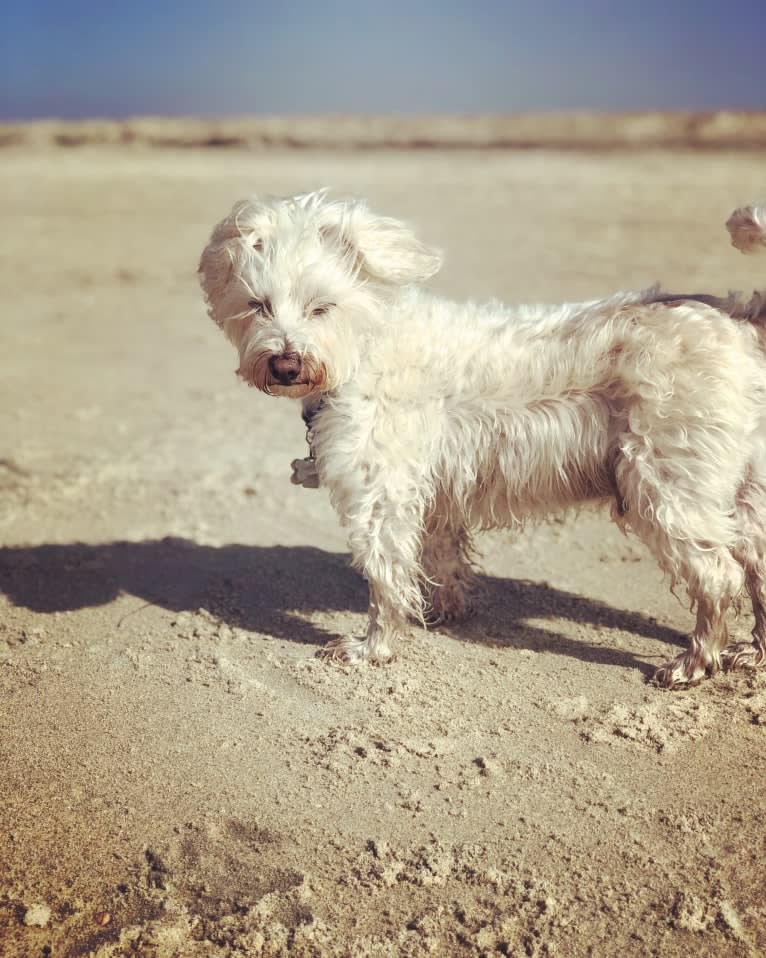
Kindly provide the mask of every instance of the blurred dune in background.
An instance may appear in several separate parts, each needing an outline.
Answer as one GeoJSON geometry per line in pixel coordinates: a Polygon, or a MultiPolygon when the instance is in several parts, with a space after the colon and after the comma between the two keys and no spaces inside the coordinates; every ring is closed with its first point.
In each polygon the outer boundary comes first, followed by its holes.
{"type": "Polygon", "coordinates": [[[624,149],[645,147],[735,149],[766,147],[766,112],[719,111],[715,112],[683,112],[599,113],[595,112],[406,116],[356,115],[272,116],[220,118],[164,117],[142,117],[117,120],[45,120],[0,124],[0,146],[74,147],[93,144],[174,147],[376,149],[448,148],[489,149],[495,148],[624,149]]]}

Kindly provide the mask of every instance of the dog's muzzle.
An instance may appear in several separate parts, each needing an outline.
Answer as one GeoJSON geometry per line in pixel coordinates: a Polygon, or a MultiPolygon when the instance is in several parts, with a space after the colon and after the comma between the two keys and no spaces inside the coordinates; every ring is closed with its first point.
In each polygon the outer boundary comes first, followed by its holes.
{"type": "Polygon", "coordinates": [[[291,350],[281,353],[262,351],[253,356],[245,356],[237,373],[251,385],[271,396],[283,396],[291,398],[302,398],[315,391],[322,392],[326,387],[327,379],[325,367],[308,352],[301,353],[291,350]]]}
{"type": "Polygon", "coordinates": [[[301,355],[296,352],[286,352],[282,354],[271,356],[268,361],[268,368],[274,383],[280,385],[289,386],[297,383],[301,374],[302,366],[302,362],[301,355]]]}

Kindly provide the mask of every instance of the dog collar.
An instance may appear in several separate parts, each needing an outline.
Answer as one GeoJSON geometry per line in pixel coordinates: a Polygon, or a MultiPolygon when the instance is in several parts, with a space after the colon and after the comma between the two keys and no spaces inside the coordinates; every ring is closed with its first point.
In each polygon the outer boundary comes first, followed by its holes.
{"type": "Polygon", "coordinates": [[[309,448],[309,455],[308,459],[313,461],[315,458],[313,447],[313,432],[312,428],[315,418],[325,405],[325,398],[321,397],[318,403],[310,408],[304,408],[302,414],[303,421],[306,426],[306,441],[309,448]]]}

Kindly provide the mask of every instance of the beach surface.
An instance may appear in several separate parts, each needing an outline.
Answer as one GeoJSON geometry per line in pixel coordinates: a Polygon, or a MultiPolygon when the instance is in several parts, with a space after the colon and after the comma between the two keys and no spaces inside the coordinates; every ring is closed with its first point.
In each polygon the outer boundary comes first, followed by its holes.
{"type": "MultiPolygon", "coordinates": [[[[482,593],[476,617],[450,629],[409,629],[391,666],[351,668],[320,661],[314,654],[330,637],[364,630],[367,588],[349,566],[344,535],[324,493],[290,486],[289,461],[306,453],[298,403],[258,395],[235,380],[235,353],[206,315],[194,272],[212,225],[247,192],[286,194],[322,187],[368,197],[374,210],[405,219],[446,255],[432,288],[447,296],[515,302],[577,300],[662,282],[668,290],[718,293],[764,286],[766,258],[744,258],[730,247],[723,224],[732,208],[766,194],[766,153],[756,149],[366,149],[316,146],[218,149],[130,141],[56,145],[33,136],[0,149],[1,273],[6,296],[0,330],[0,950],[8,958],[249,958],[253,956],[596,956],[755,958],[766,953],[766,675],[722,674],[686,692],[668,693],[645,684],[648,674],[683,647],[693,618],[637,541],[622,537],[605,514],[587,512],[522,531],[481,536],[482,593]]],[[[747,609],[730,621],[733,638],[746,641],[753,622],[747,609]]]]}

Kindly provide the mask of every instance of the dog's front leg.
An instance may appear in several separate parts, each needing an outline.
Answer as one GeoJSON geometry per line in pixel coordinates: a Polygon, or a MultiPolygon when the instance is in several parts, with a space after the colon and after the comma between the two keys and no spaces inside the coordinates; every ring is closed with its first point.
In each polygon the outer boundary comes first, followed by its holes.
{"type": "Polygon", "coordinates": [[[366,634],[363,638],[354,636],[343,636],[328,643],[320,653],[321,656],[355,664],[365,662],[373,664],[382,664],[392,661],[395,657],[395,647],[399,631],[405,620],[396,605],[389,600],[380,585],[369,582],[368,624],[366,634]]]}
{"type": "Polygon", "coordinates": [[[332,641],[321,652],[321,656],[353,663],[367,662],[381,664],[394,659],[397,636],[411,616],[422,621],[422,599],[419,583],[420,577],[421,510],[415,501],[405,508],[402,504],[378,499],[346,522],[351,526],[350,543],[354,565],[367,579],[369,587],[368,625],[365,637],[346,636],[332,641]]]}

